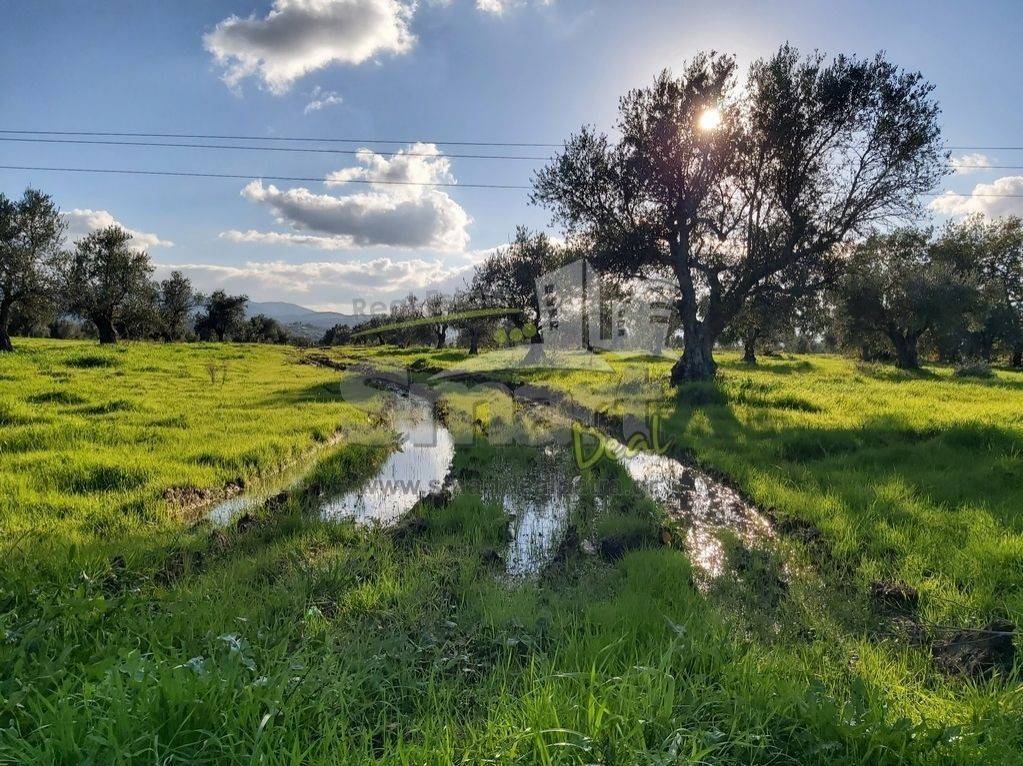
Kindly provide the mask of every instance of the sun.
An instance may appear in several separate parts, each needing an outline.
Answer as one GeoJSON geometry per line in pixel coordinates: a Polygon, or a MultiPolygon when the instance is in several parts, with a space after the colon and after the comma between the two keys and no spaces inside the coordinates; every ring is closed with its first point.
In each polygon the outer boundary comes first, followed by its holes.
{"type": "Polygon", "coordinates": [[[722,115],[721,110],[711,107],[704,110],[700,115],[697,122],[698,128],[703,131],[714,131],[719,127],[722,121],[722,115]]]}

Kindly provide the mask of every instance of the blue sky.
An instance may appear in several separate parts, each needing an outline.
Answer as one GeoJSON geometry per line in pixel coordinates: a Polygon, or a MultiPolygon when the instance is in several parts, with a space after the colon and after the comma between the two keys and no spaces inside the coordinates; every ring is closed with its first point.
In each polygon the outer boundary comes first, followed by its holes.
{"type": "MultiPolygon", "coordinates": [[[[585,122],[610,128],[620,94],[705,48],[733,53],[745,64],[788,40],[801,48],[869,55],[883,48],[898,65],[922,71],[937,87],[946,139],[951,146],[1023,146],[1023,68],[1019,63],[1019,30],[1023,28],[1023,4],[1016,2],[762,3],[565,0],[340,0],[222,0],[218,2],[37,2],[5,0],[1,51],[0,129],[182,133],[439,141],[558,142],[585,122]]],[[[115,220],[133,231],[163,272],[183,266],[200,288],[245,291],[255,300],[287,300],[318,308],[349,309],[353,300],[391,300],[412,289],[422,294],[459,284],[480,254],[507,241],[518,223],[545,227],[548,215],[528,205],[525,191],[462,188],[372,187],[339,184],[94,175],[2,170],[0,191],[17,196],[29,183],[54,194],[76,233],[115,220]]],[[[337,148],[411,152],[414,156],[349,156],[0,142],[0,165],[188,170],[252,175],[443,180],[465,183],[527,184],[536,162],[445,159],[435,152],[544,154],[550,150],[359,144],[337,148]]],[[[1023,193],[1023,170],[993,169],[957,173],[946,180],[948,189],[1023,193]]],[[[1023,212],[1023,199],[957,198],[936,202],[935,215],[1023,212]]],[[[1023,165],[1023,151],[956,151],[979,155],[970,164],[1023,165]]]]}

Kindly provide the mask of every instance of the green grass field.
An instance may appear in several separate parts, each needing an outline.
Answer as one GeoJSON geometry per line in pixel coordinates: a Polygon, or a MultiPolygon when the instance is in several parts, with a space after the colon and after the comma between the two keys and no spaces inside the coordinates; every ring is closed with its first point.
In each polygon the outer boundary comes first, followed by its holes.
{"type": "MultiPolygon", "coordinates": [[[[89,343],[22,340],[0,363],[0,763],[509,763],[572,764],[1023,763],[1019,671],[985,680],[954,676],[937,669],[926,648],[882,624],[866,597],[872,580],[903,580],[920,590],[920,619],[928,624],[975,628],[994,618],[1023,619],[1023,374],[999,371],[993,380],[963,380],[938,367],[916,376],[833,357],[778,357],[750,370],[725,353],[718,382],[667,390],[667,360],[610,360],[614,372],[521,372],[515,379],[567,391],[592,408],[641,413],[653,402],[677,451],[724,475],[779,522],[778,556],[793,562],[790,583],[779,588],[772,557],[758,558],[710,589],[698,588],[685,553],[648,532],[665,522],[612,461],[583,470],[574,521],[582,530],[630,529],[649,542],[616,560],[572,554],[534,581],[509,586],[492,554],[504,544],[505,512],[480,498],[467,478],[530,469],[536,459],[527,447],[478,442],[458,448],[454,471],[468,488],[443,507],[418,507],[423,529],[411,537],[319,521],[310,514],[311,497],[300,491],[244,529],[211,530],[196,504],[305,460],[319,463],[309,483],[347,488],[372,474],[388,439],[386,425],[338,396],[340,372],[309,364],[306,353],[279,347],[129,344],[106,350],[89,343]]],[[[429,368],[457,363],[460,351],[332,349],[335,358],[429,368]]],[[[509,402],[493,391],[484,416],[494,428],[515,416],[509,402]]],[[[448,397],[453,431],[477,408],[468,393],[448,397]]]]}

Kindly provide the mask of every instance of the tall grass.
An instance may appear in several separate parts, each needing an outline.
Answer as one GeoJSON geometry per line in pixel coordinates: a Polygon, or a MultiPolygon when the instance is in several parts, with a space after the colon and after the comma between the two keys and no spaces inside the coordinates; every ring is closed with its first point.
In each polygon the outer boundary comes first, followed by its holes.
{"type": "MultiPolygon", "coordinates": [[[[678,446],[731,475],[757,501],[820,527],[833,565],[810,568],[776,599],[762,598],[756,582],[700,592],[684,554],[653,535],[652,510],[610,462],[582,472],[578,522],[594,533],[631,534],[638,546],[613,562],[579,552],[538,579],[511,586],[490,553],[506,539],[504,511],[467,491],[445,506],[416,509],[426,522],[409,535],[319,523],[299,493],[243,530],[194,527],[163,499],[169,487],[216,487],[261,475],[324,444],[340,428],[368,429],[364,416],[337,398],[331,372],[300,363],[294,352],[272,348],[130,345],[109,353],[84,345],[34,341],[0,369],[0,504],[6,549],[0,597],[0,763],[533,763],[546,764],[1009,763],[1021,759],[1020,704],[1015,678],[975,683],[938,674],[923,651],[859,624],[856,596],[873,576],[902,576],[923,588],[926,616],[970,623],[998,610],[1019,616],[1018,499],[1020,377],[1001,372],[991,383],[953,379],[949,370],[904,380],[835,359],[773,360],[752,373],[726,362],[722,381],[661,400],[678,446]]],[[[643,370],[621,363],[616,375],[547,378],[594,402],[616,389],[620,408],[639,405],[643,370]]],[[[326,453],[315,479],[342,486],[373,468],[375,455],[346,439],[326,453]]],[[[486,473],[498,465],[531,466],[528,449],[490,445],[480,433],[474,446],[460,448],[456,467],[486,473]]],[[[487,404],[491,424],[511,416],[507,401],[487,404]]]]}

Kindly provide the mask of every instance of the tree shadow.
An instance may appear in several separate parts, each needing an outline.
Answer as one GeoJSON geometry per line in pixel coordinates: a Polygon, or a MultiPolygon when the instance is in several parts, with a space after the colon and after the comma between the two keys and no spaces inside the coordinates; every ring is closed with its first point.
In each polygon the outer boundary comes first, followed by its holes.
{"type": "Polygon", "coordinates": [[[290,388],[275,392],[262,401],[259,406],[291,406],[312,403],[321,403],[342,402],[343,400],[339,383],[335,382],[322,382],[309,385],[303,388],[290,388]]]}
{"type": "Polygon", "coordinates": [[[747,497],[783,497],[784,514],[760,505],[779,533],[804,553],[834,593],[822,595],[835,628],[845,635],[861,632],[871,619],[863,580],[880,576],[907,580],[919,587],[927,579],[935,591],[951,589],[970,602],[975,616],[1008,610],[1010,618],[1019,620],[1023,612],[1018,573],[1023,570],[1023,514],[1019,513],[1023,472],[1023,436],[1008,426],[972,422],[922,427],[894,415],[880,415],[849,427],[798,425],[755,417],[738,418],[734,407],[752,405],[740,392],[713,382],[680,386],[663,429],[680,457],[700,456],[697,463],[747,497]]]}
{"type": "Polygon", "coordinates": [[[755,365],[738,360],[725,360],[718,362],[719,369],[741,372],[754,372],[781,375],[790,375],[808,372],[814,370],[814,365],[806,360],[791,361],[793,360],[778,361],[770,357],[760,359],[755,365]]]}
{"type": "Polygon", "coordinates": [[[913,370],[899,368],[893,365],[887,365],[874,362],[864,362],[860,361],[855,363],[855,370],[860,374],[875,380],[898,383],[925,380],[935,381],[943,378],[928,368],[913,370]]]}

